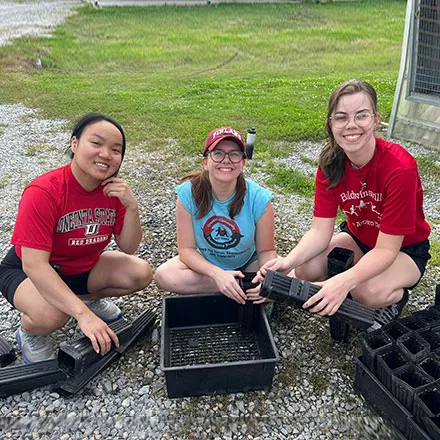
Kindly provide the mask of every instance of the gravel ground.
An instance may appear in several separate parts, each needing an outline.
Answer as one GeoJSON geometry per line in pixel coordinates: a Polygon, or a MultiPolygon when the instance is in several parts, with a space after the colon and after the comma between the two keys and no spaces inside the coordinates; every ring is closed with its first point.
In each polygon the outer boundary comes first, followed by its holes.
{"type": "MultiPolygon", "coordinates": [[[[387,423],[370,411],[362,396],[357,395],[353,388],[355,365],[353,359],[360,351],[356,336],[352,335],[348,344],[337,344],[330,340],[327,320],[289,308],[277,307],[271,319],[272,329],[280,357],[271,391],[195,398],[167,399],[163,373],[160,369],[159,327],[74,397],[64,398],[48,387],[0,399],[0,430],[7,439],[216,439],[394,439],[394,434],[386,427],[387,423]]],[[[0,104],[0,255],[8,249],[20,194],[27,183],[35,177],[68,161],[65,151],[69,140],[69,128],[64,120],[42,120],[36,111],[18,105],[0,104]]],[[[173,140],[169,140],[168,148],[157,152],[146,152],[129,144],[121,173],[130,183],[139,201],[145,236],[138,253],[155,267],[175,254],[174,191],[181,168],[189,165],[183,158],[178,165],[172,153],[173,140]]],[[[66,16],[79,1],[54,1],[47,2],[0,2],[0,44],[5,44],[10,38],[25,34],[45,33],[66,16]]],[[[311,201],[294,195],[280,195],[274,187],[278,252],[283,255],[290,250],[309,225],[311,201]]],[[[144,293],[116,300],[128,319],[133,318],[146,308],[155,309],[160,322],[162,293],[153,283],[144,293]]],[[[410,300],[408,310],[421,309],[432,303],[434,288],[440,278],[438,268],[430,267],[420,286],[410,300]]],[[[309,142],[302,142],[294,146],[297,152],[283,161],[286,165],[312,175],[315,169],[299,157],[316,158],[320,145],[309,142]]],[[[13,334],[19,322],[19,315],[0,297],[0,332],[19,352],[13,334]]],[[[439,193],[437,182],[424,180],[426,191],[426,213],[429,218],[438,220],[439,193]]],[[[55,339],[59,342],[77,337],[80,331],[71,320],[63,331],[56,332],[55,339]]],[[[438,160],[439,154],[414,145],[404,145],[414,154],[433,155],[438,160]]],[[[251,178],[263,183],[266,176],[256,172],[251,178]]],[[[16,364],[22,363],[19,355],[16,364]]]]}

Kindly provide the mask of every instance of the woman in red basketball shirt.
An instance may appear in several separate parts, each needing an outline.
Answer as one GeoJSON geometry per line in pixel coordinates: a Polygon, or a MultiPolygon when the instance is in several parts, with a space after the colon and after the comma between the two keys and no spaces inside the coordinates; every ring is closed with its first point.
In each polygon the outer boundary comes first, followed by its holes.
{"type": "Polygon", "coordinates": [[[329,139],[320,154],[316,182],[314,213],[311,227],[291,252],[285,257],[279,257],[265,264],[259,274],[261,280],[268,269],[290,273],[294,268],[294,277],[318,283],[322,288],[303,305],[311,311],[323,315],[334,315],[349,292],[354,299],[373,308],[379,308],[398,304],[393,309],[394,317],[398,316],[408,298],[408,289],[413,287],[419,282],[429,258],[429,241],[430,227],[424,217],[422,187],[415,159],[399,145],[374,137],[380,117],[377,108],[377,97],[374,88],[364,81],[351,80],[339,85],[330,97],[326,125],[329,139]],[[354,267],[327,280],[327,256],[334,247],[348,248],[354,252],[354,267]],[[333,235],[338,207],[346,216],[347,220],[341,225],[339,234],[333,235]]]}
{"type": "Polygon", "coordinates": [[[74,317],[84,334],[89,337],[96,352],[103,354],[109,351],[112,340],[118,347],[118,338],[106,323],[119,319],[122,313],[115,304],[102,298],[113,296],[121,296],[143,289],[151,282],[152,272],[148,263],[132,255],[136,251],[142,236],[137,202],[126,182],[116,176],[124,157],[126,141],[122,127],[109,117],[96,113],[84,115],[77,123],[71,137],[72,160],[70,164],[51,171],[37,178],[26,187],[20,201],[16,222],[11,242],[13,246],[0,265],[0,290],[9,302],[22,313],[21,325],[16,334],[24,362],[35,362],[54,358],[55,354],[49,334],[65,325],[70,318],[74,317]],[[122,252],[103,250],[113,237],[122,252]]]}

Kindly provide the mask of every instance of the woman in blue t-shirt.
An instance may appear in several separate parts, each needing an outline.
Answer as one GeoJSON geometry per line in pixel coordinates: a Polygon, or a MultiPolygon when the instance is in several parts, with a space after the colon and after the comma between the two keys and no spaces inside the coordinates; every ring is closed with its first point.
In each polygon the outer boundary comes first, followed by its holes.
{"type": "Polygon", "coordinates": [[[260,186],[244,177],[243,170],[246,162],[245,143],[241,133],[230,127],[222,127],[211,131],[206,140],[203,152],[202,170],[191,173],[182,179],[183,183],[176,188],[177,196],[176,215],[178,255],[160,266],[155,273],[156,285],[165,290],[182,294],[197,293],[220,292],[243,305],[248,298],[258,304],[264,302],[265,298],[259,296],[259,287],[243,292],[236,279],[244,277],[243,271],[254,272],[268,261],[276,257],[274,245],[274,213],[271,201],[273,194],[260,186]]]}

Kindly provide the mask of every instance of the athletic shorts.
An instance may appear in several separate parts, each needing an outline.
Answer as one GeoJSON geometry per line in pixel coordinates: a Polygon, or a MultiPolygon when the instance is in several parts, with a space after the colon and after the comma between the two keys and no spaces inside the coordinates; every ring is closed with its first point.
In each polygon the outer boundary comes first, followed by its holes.
{"type": "MultiPolygon", "coordinates": [[[[24,280],[28,278],[22,267],[22,262],[15,252],[15,246],[12,246],[3,260],[0,264],[0,291],[12,306],[14,306],[14,296],[18,287],[24,280]]],[[[79,274],[67,276],[62,275],[57,271],[60,277],[75,294],[80,295],[88,294],[87,283],[91,271],[89,271],[79,274]]]]}
{"type": "MultiPolygon", "coordinates": [[[[400,252],[407,254],[414,262],[418,268],[421,274],[419,279],[416,284],[407,287],[412,290],[419,282],[424,273],[426,268],[427,262],[431,257],[429,252],[430,246],[429,240],[425,239],[424,241],[411,245],[400,248],[400,252]]],[[[371,250],[371,248],[362,243],[349,229],[345,220],[339,227],[341,232],[345,232],[349,234],[354,240],[363,253],[365,254],[371,250]]]]}

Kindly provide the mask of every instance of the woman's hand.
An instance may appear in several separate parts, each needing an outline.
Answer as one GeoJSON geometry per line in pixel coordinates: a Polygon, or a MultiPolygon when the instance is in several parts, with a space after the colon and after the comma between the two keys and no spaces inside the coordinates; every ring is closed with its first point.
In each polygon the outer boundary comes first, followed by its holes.
{"type": "Polygon", "coordinates": [[[213,278],[219,291],[226,296],[234,300],[240,304],[245,304],[246,299],[247,299],[246,295],[240,287],[235,277],[243,278],[244,276],[241,271],[226,271],[220,269],[213,278]]]}
{"type": "Polygon", "coordinates": [[[137,201],[132,192],[127,182],[122,179],[114,177],[104,180],[102,183],[104,195],[111,197],[117,197],[121,202],[127,209],[137,209],[138,205],[137,201]]]}
{"type": "Polygon", "coordinates": [[[251,282],[263,282],[268,269],[269,270],[281,272],[287,274],[291,272],[293,268],[285,257],[278,256],[277,258],[270,260],[261,267],[258,271],[256,277],[251,282]]]}
{"type": "Polygon", "coordinates": [[[335,276],[323,282],[316,282],[315,285],[322,287],[317,293],[304,303],[303,308],[307,308],[311,312],[316,313],[322,316],[328,315],[329,316],[335,314],[349,293],[349,290],[345,288],[338,276],[335,276]]]}
{"type": "Polygon", "coordinates": [[[260,304],[269,301],[267,298],[260,296],[261,286],[261,284],[253,288],[249,289],[248,288],[245,292],[247,296],[247,299],[252,301],[256,304],[260,304]]]}
{"type": "Polygon", "coordinates": [[[83,315],[77,318],[78,324],[83,333],[89,338],[96,353],[104,355],[110,351],[111,347],[111,342],[113,341],[116,347],[119,348],[119,341],[117,336],[109,326],[92,312],[89,310],[83,315]]]}

